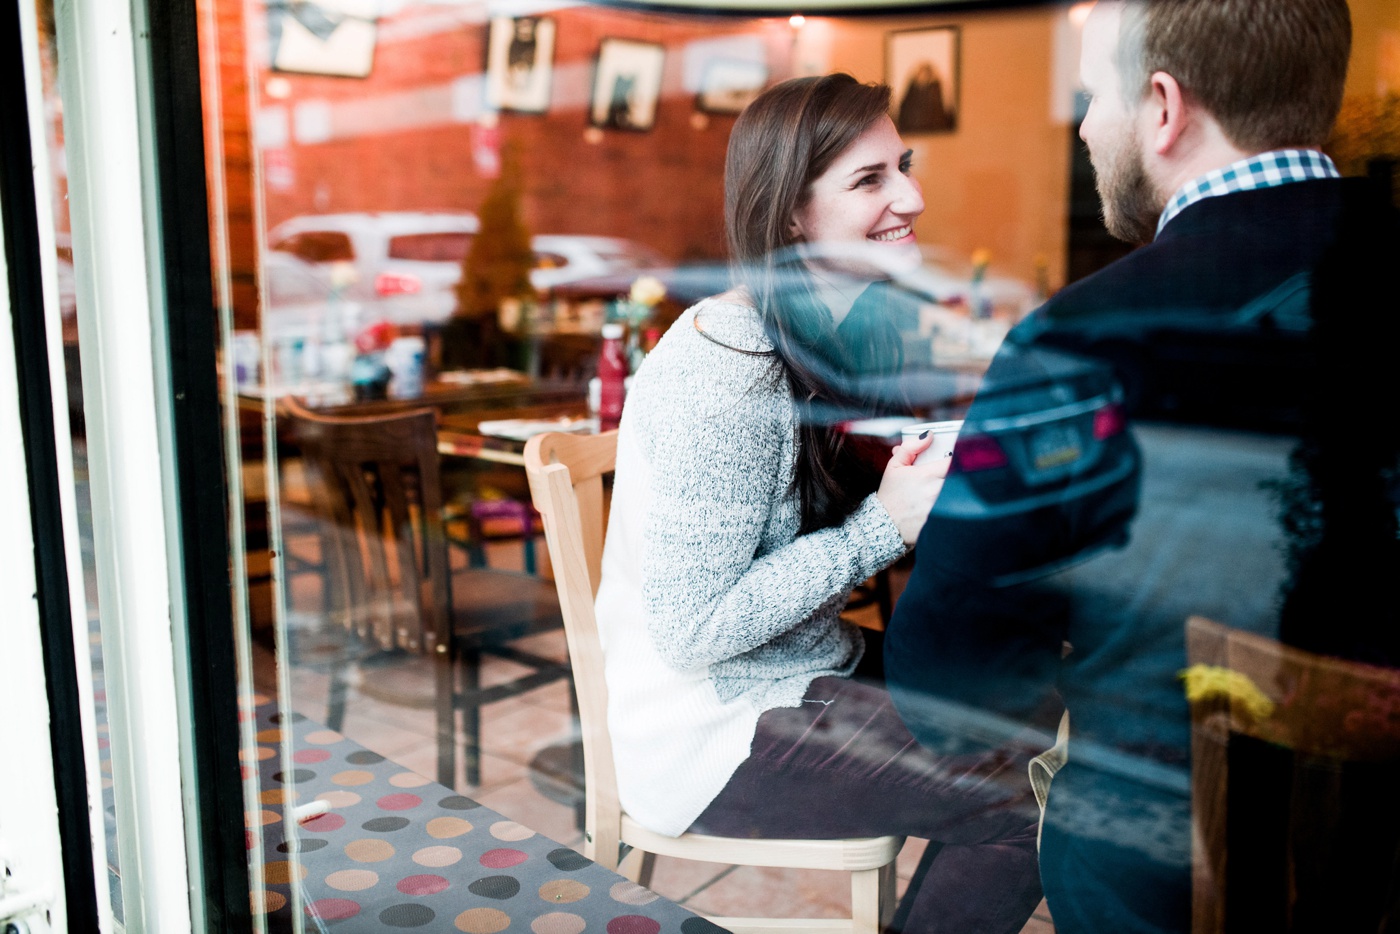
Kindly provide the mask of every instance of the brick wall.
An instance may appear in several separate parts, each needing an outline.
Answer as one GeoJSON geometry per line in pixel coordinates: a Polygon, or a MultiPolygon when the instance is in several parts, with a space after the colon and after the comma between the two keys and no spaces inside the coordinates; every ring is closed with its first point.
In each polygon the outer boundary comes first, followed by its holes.
{"type": "MultiPolygon", "coordinates": [[[[683,74],[686,43],[739,33],[755,35],[773,47],[769,59],[782,63],[784,22],[736,19],[676,18],[593,7],[551,12],[557,24],[551,103],[545,115],[500,113],[500,141],[517,146],[523,161],[525,220],[534,233],[614,234],[647,243],[674,259],[722,257],[722,180],[724,154],[733,116],[697,114],[683,74]],[[589,132],[586,109],[598,47],[605,36],[659,43],[666,49],[662,94],[654,128],[647,132],[607,130],[589,132]]],[[[280,74],[291,93],[281,101],[262,99],[287,137],[281,158],[291,171],[291,183],[265,189],[268,225],[298,214],[369,210],[477,210],[490,181],[477,170],[471,152],[487,32],[485,22],[467,22],[422,36],[412,8],[398,19],[382,20],[372,73],[365,79],[280,74]],[[308,143],[296,127],[309,106],[320,113],[325,141],[308,143]]],[[[264,83],[275,74],[264,69],[264,83]]]]}
{"type": "MultiPolygon", "coordinates": [[[[258,307],[254,196],[244,13],[242,3],[204,1],[200,3],[201,26],[209,22],[211,11],[217,28],[217,35],[200,34],[206,128],[206,158],[210,188],[211,242],[216,248],[223,237],[227,245],[227,269],[220,269],[221,257],[213,257],[215,276],[226,275],[236,329],[256,328],[258,307]]],[[[221,290],[216,287],[216,302],[221,290]]]]}

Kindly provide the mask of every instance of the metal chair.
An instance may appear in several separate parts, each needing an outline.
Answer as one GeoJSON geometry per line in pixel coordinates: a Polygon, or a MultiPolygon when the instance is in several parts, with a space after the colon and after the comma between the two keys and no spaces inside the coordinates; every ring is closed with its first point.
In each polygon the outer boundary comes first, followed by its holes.
{"type": "Polygon", "coordinates": [[[570,676],[569,665],[516,648],[513,641],[563,625],[551,583],[530,575],[478,567],[451,572],[443,519],[435,414],[430,408],[373,418],[322,416],[289,401],[291,432],[304,460],[313,506],[321,524],[331,620],[351,635],[352,643],[332,664],[327,725],[342,730],[352,664],[416,654],[432,659],[435,686],[430,695],[396,692],[371,677],[358,686],[361,693],[392,703],[436,709],[439,784],[455,786],[455,710],[463,712],[466,783],[480,784],[480,707],[570,676]],[[532,669],[518,678],[483,689],[479,680],[483,655],[506,658],[532,669]]]}
{"type": "Polygon", "coordinates": [[[534,505],[542,515],[572,659],[584,747],[585,803],[585,856],[648,885],[655,855],[740,865],[851,871],[853,918],[846,919],[713,918],[714,923],[738,934],[773,930],[878,933],[890,919],[894,905],[895,862],[904,837],[821,840],[738,839],[687,833],[673,839],[653,832],[635,822],[620,807],[606,714],[607,698],[602,651],[593,604],[599,583],[606,514],[602,476],[613,471],[616,455],[616,431],[593,436],[552,433],[531,438],[524,452],[534,505]],[[625,861],[620,858],[623,845],[631,848],[625,861]]]}

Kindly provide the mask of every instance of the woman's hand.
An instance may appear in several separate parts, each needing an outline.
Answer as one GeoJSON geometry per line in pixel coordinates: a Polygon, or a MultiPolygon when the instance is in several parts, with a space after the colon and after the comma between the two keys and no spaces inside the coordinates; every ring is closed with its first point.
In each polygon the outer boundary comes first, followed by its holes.
{"type": "Polygon", "coordinates": [[[943,484],[943,478],[947,470],[947,462],[915,464],[914,460],[934,443],[932,436],[926,433],[921,438],[898,445],[894,448],[876,495],[895,523],[906,545],[914,545],[943,484]]]}

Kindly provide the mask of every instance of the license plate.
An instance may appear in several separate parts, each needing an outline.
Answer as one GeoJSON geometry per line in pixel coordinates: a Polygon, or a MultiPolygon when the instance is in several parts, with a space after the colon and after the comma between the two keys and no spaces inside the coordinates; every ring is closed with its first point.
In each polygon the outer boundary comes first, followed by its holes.
{"type": "Polygon", "coordinates": [[[1038,470],[1045,470],[1069,464],[1079,459],[1083,452],[1079,434],[1071,425],[1048,426],[1035,432],[1030,436],[1030,452],[1033,465],[1038,470]]]}

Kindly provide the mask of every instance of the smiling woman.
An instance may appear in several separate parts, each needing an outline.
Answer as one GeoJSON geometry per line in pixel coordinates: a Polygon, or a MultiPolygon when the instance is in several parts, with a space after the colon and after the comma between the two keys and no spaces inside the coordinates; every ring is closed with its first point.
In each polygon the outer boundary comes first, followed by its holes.
{"type": "MultiPolygon", "coordinates": [[[[893,271],[913,271],[921,262],[912,223],[925,210],[920,186],[911,173],[912,150],[906,149],[890,118],[876,120],[818,177],[812,181],[805,201],[793,214],[791,228],[795,236],[806,242],[822,244],[824,249],[807,257],[812,273],[824,282],[832,277],[849,279],[856,283],[885,278],[893,271]],[[880,244],[880,262],[865,255],[870,244],[880,244]]],[[[832,307],[838,325],[849,309],[832,307]]]]}
{"type": "Polygon", "coordinates": [[[1035,820],[1022,760],[1012,753],[947,758],[917,747],[881,687],[851,678],[864,650],[863,637],[840,613],[854,587],[896,561],[917,536],[942,484],[943,465],[913,463],[929,439],[898,447],[883,473],[858,459],[837,422],[877,407],[852,389],[852,379],[868,359],[888,361],[889,310],[870,286],[887,273],[863,253],[917,255],[911,224],[924,207],[918,185],[909,176],[909,157],[888,116],[889,89],[838,75],[787,80],[762,94],[742,113],[731,135],[726,172],[727,233],[737,267],[735,288],[690,308],[662,339],[637,372],[619,428],[614,492],[596,606],[604,648],[610,727],[621,807],[646,829],[672,837],[690,830],[727,837],[830,838],[914,835],[949,844],[935,866],[906,893],[907,930],[1020,931],[1041,897],[1035,870],[1035,820]]]}
{"type": "MultiPolygon", "coordinates": [[[[909,157],[888,116],[890,89],[838,74],[784,82],[761,95],[740,117],[731,136],[726,164],[726,223],[728,243],[747,296],[782,364],[781,374],[793,395],[814,411],[826,404],[839,410],[844,376],[882,366],[899,359],[899,339],[890,316],[866,303],[871,312],[845,321],[867,286],[890,275],[878,262],[917,256],[912,230],[896,244],[878,244],[869,237],[908,227],[925,207],[917,183],[908,175],[909,157]]],[[[830,430],[830,418],[803,418],[794,479],[802,508],[802,531],[812,531],[845,516],[876,485],[830,430]]]]}

